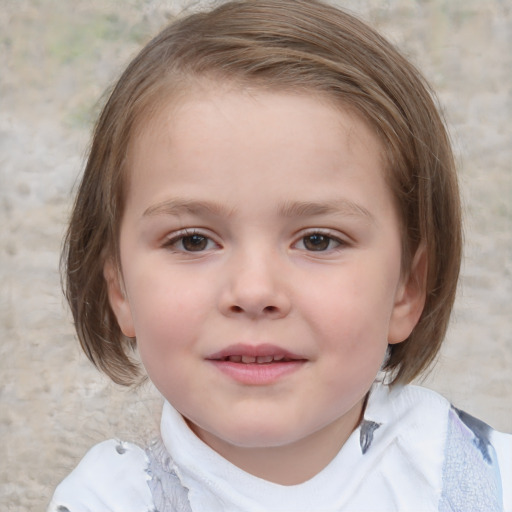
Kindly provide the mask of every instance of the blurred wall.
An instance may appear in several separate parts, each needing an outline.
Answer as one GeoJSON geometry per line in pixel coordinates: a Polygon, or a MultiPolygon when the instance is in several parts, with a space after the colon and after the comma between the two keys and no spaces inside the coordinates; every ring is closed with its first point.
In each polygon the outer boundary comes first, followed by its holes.
{"type": "MultiPolygon", "coordinates": [[[[0,0],[0,323],[0,439],[0,509],[5,510],[43,510],[56,484],[67,474],[91,444],[112,436],[141,441],[157,429],[159,400],[149,386],[134,392],[116,387],[91,367],[79,350],[60,291],[58,264],[61,240],[71,201],[71,191],[81,169],[91,127],[102,93],[143,43],[180,10],[200,8],[213,2],[160,0],[0,0]]],[[[334,2],[361,15],[395,42],[424,72],[438,92],[449,123],[459,162],[466,217],[466,254],[459,295],[452,326],[438,364],[426,384],[441,391],[456,404],[501,429],[512,431],[512,310],[512,70],[512,8],[509,0],[341,0],[334,2]]]]}

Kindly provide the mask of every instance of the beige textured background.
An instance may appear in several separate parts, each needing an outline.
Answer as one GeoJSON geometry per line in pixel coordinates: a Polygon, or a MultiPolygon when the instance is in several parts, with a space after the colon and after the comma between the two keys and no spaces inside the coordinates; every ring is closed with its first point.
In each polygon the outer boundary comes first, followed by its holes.
{"type": "MultiPolygon", "coordinates": [[[[82,167],[91,121],[98,108],[98,98],[144,41],[184,7],[196,8],[209,2],[162,0],[0,0],[0,444],[0,509],[10,511],[43,511],[55,485],[67,474],[91,444],[111,436],[134,440],[147,438],[157,426],[159,401],[149,387],[135,392],[116,387],[95,371],[80,353],[60,293],[58,273],[59,249],[75,180],[82,167]]],[[[502,430],[512,432],[512,6],[511,0],[340,0],[336,2],[360,14],[392,39],[424,72],[437,89],[452,131],[459,163],[466,213],[466,255],[459,297],[451,329],[439,363],[427,382],[462,407],[502,430]]]]}

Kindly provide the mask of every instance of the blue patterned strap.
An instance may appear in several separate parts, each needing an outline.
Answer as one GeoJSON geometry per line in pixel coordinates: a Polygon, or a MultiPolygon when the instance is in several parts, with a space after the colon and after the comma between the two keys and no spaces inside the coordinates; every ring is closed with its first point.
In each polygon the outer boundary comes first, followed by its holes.
{"type": "Polygon", "coordinates": [[[188,497],[188,491],[181,483],[173,467],[173,461],[164,446],[161,440],[155,440],[149,447],[146,452],[149,460],[148,473],[151,478],[148,483],[151,491],[157,512],[192,512],[188,497]]]}
{"type": "Polygon", "coordinates": [[[497,453],[491,441],[493,431],[488,425],[465,413],[452,407],[449,414],[447,438],[445,448],[445,458],[443,470],[443,486],[439,509],[440,512],[478,512],[482,511],[491,512],[504,512],[503,499],[502,478],[497,453]]]}

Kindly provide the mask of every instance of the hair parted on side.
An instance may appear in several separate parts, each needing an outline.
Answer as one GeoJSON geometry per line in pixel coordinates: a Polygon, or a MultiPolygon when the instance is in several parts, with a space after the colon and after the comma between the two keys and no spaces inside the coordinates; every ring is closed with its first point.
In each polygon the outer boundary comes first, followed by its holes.
{"type": "Polygon", "coordinates": [[[360,20],[336,8],[314,0],[241,0],[223,4],[212,11],[190,15],[171,24],[145,46],[129,65],[115,86],[96,124],[88,160],[76,197],[62,255],[65,290],[81,345],[90,360],[117,383],[128,385],[136,383],[142,375],[132,353],[137,340],[127,338],[122,334],[109,303],[103,269],[109,259],[119,264],[118,240],[124,200],[129,182],[129,146],[139,127],[166,99],[185,90],[195,81],[206,79],[211,84],[226,82],[242,86],[325,95],[342,108],[349,108],[361,115],[380,138],[386,160],[387,180],[395,199],[401,222],[403,273],[408,272],[415,253],[420,245],[425,248],[427,260],[426,301],[422,316],[407,341],[389,346],[389,356],[383,369],[389,372],[394,383],[407,383],[424,371],[435,358],[445,335],[455,296],[462,250],[460,202],[454,161],[448,136],[431,91],[418,71],[386,40],[360,20]]]}

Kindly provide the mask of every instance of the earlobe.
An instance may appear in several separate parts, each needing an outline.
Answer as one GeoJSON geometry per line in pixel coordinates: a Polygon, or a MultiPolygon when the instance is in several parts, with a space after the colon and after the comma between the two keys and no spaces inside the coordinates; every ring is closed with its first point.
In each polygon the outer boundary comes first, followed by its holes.
{"type": "Polygon", "coordinates": [[[124,335],[131,338],[135,337],[135,332],[130,305],[125,292],[120,271],[115,263],[110,260],[105,263],[103,272],[107,287],[107,291],[110,305],[115,315],[120,328],[124,335]]]}
{"type": "Polygon", "coordinates": [[[422,244],[417,250],[413,260],[409,274],[405,276],[397,292],[388,335],[388,344],[397,344],[407,339],[418,322],[422,313],[425,304],[426,296],[427,264],[427,256],[426,247],[422,244]]]}

